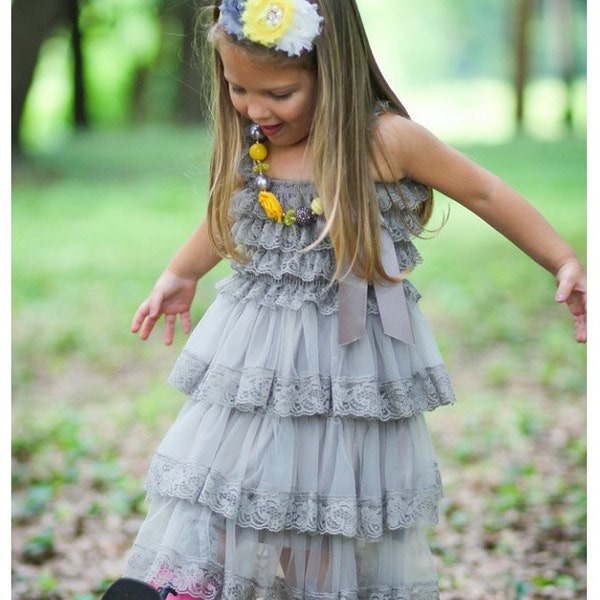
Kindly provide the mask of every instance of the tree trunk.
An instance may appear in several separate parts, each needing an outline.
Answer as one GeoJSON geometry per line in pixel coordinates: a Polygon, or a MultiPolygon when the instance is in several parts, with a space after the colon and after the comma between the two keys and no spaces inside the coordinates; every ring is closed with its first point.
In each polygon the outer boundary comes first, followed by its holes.
{"type": "Polygon", "coordinates": [[[79,0],[68,0],[69,13],[69,17],[71,28],[71,45],[73,57],[73,120],[76,128],[87,128],[89,124],[86,102],[84,56],[82,48],[82,34],[79,21],[80,11],[79,0]]]}
{"type": "Polygon", "coordinates": [[[551,34],[556,41],[556,58],[560,75],[565,87],[565,103],[563,109],[563,120],[568,130],[573,130],[573,86],[575,75],[575,56],[573,40],[573,20],[571,0],[547,0],[552,25],[551,34]]]}
{"type": "Polygon", "coordinates": [[[529,53],[529,26],[533,9],[534,0],[516,0],[515,15],[515,78],[514,82],[516,99],[515,117],[517,129],[522,130],[524,122],[525,106],[525,90],[529,75],[530,66],[529,53]]]}
{"type": "Polygon", "coordinates": [[[13,153],[19,154],[21,147],[20,128],[26,100],[32,81],[40,49],[43,42],[56,25],[66,20],[67,16],[67,7],[66,0],[14,0],[12,4],[11,26],[11,142],[13,153]]]}

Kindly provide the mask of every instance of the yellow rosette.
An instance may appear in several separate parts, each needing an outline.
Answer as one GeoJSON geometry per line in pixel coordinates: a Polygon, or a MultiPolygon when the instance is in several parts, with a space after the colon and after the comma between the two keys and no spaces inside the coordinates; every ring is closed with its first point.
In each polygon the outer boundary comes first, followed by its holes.
{"type": "Polygon", "coordinates": [[[284,213],[281,205],[275,196],[275,195],[270,192],[265,191],[261,191],[258,196],[258,200],[268,217],[282,223],[284,213]]]}
{"type": "Polygon", "coordinates": [[[249,39],[268,47],[275,46],[280,39],[290,28],[293,24],[295,7],[292,0],[247,0],[242,18],[244,35],[249,39]]]}

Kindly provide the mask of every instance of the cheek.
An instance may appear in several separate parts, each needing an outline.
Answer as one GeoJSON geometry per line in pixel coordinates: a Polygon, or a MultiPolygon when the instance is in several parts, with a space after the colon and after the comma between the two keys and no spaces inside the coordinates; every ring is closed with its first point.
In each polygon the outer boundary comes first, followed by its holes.
{"type": "Polygon", "coordinates": [[[296,107],[298,114],[302,114],[306,115],[312,113],[314,110],[315,99],[312,94],[307,94],[300,99],[299,99],[298,103],[296,107]]]}
{"type": "Polygon", "coordinates": [[[235,110],[239,113],[245,115],[246,113],[246,108],[245,103],[242,98],[238,95],[230,94],[229,96],[232,104],[235,110]]]}
{"type": "Polygon", "coordinates": [[[296,102],[285,107],[282,107],[279,111],[284,118],[289,121],[293,121],[298,122],[304,120],[306,113],[306,105],[302,102],[296,102]]]}

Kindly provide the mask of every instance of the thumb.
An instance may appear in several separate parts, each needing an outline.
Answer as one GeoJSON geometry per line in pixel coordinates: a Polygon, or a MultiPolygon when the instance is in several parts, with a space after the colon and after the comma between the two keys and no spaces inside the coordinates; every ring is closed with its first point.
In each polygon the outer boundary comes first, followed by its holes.
{"type": "Polygon", "coordinates": [[[557,289],[555,297],[556,302],[560,303],[564,303],[569,298],[571,291],[571,287],[566,284],[561,284],[557,289]]]}
{"type": "Polygon", "coordinates": [[[156,318],[160,315],[164,296],[162,291],[158,290],[154,290],[151,294],[149,298],[148,309],[148,316],[151,318],[156,318]]]}
{"type": "Polygon", "coordinates": [[[569,300],[574,290],[575,286],[575,282],[571,279],[567,277],[562,277],[557,279],[557,287],[555,295],[555,300],[559,303],[563,303],[569,300]]]}
{"type": "Polygon", "coordinates": [[[561,303],[567,302],[577,297],[585,295],[585,290],[579,286],[574,284],[567,281],[563,281],[559,283],[556,291],[555,298],[556,302],[561,303]]]}

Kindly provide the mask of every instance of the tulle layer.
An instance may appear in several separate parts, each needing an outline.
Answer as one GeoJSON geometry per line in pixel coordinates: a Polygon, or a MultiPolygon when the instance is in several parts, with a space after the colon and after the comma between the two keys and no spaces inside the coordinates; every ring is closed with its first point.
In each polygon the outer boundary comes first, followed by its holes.
{"type": "Polygon", "coordinates": [[[422,416],[383,423],[351,419],[306,417],[294,419],[281,419],[260,413],[252,414],[189,400],[163,440],[152,462],[147,479],[148,498],[171,497],[203,505],[241,526],[261,530],[279,531],[288,530],[377,540],[388,531],[435,524],[438,518],[438,502],[442,494],[441,483],[428,432],[422,416]]]}
{"type": "Polygon", "coordinates": [[[298,310],[283,308],[276,310],[249,302],[237,302],[221,295],[214,302],[188,340],[169,377],[171,384],[195,400],[231,407],[247,412],[264,412],[279,417],[316,415],[375,419],[383,421],[408,417],[455,401],[452,386],[427,323],[417,305],[409,303],[409,313],[416,340],[415,345],[408,345],[384,334],[380,319],[375,315],[367,315],[365,337],[346,346],[338,346],[338,314],[322,315],[313,304],[305,304],[298,310]]]}
{"type": "Polygon", "coordinates": [[[338,536],[320,536],[285,532],[279,533],[243,528],[205,508],[183,501],[171,498],[153,503],[129,557],[126,574],[161,586],[170,585],[178,592],[207,600],[248,600],[257,598],[291,600],[431,600],[439,598],[434,563],[422,529],[390,531],[375,543],[338,536]]]}

